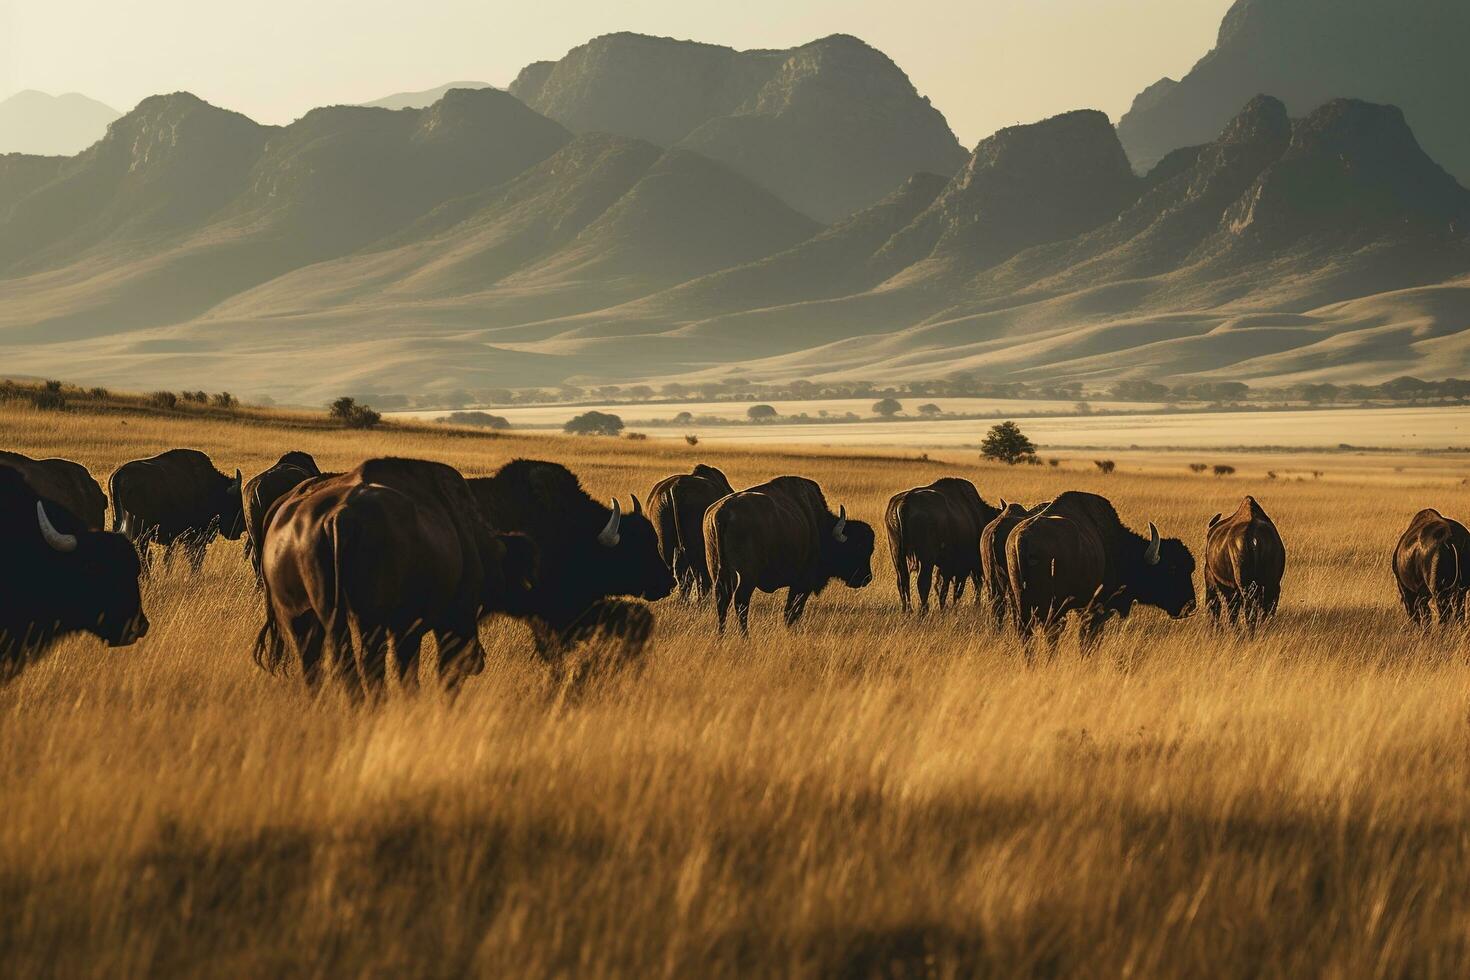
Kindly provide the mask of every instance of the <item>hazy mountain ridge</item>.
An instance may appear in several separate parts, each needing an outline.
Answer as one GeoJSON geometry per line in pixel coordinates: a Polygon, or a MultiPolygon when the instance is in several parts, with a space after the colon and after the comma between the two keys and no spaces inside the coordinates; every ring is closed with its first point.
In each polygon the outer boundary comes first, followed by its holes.
{"type": "Polygon", "coordinates": [[[1464,124],[1470,109],[1470,64],[1463,55],[1470,33],[1470,5],[1460,0],[1236,0],[1222,21],[1216,45],[1181,80],[1164,79],[1143,91],[1118,126],[1134,164],[1148,168],[1172,149],[1207,141],[1248,98],[1262,91],[1280,97],[1294,114],[1303,115],[1330,99],[1348,97],[1399,106],[1428,153],[1462,182],[1470,182],[1470,128],[1464,124]]]}
{"type": "Polygon", "coordinates": [[[836,34],[787,51],[736,51],[727,47],[629,34],[614,34],[593,39],[554,63],[539,62],[527,67],[510,87],[511,93],[576,132],[605,131],[692,149],[754,179],[799,210],[828,223],[877,202],[908,176],[923,171],[951,174],[965,156],[941,114],[914,90],[906,75],[890,59],[856,38],[836,34]]]}
{"type": "Polygon", "coordinates": [[[67,156],[76,154],[101,138],[108,124],[119,117],[118,110],[75,92],[54,96],[27,89],[0,101],[0,155],[15,153],[44,156],[67,156]]]}

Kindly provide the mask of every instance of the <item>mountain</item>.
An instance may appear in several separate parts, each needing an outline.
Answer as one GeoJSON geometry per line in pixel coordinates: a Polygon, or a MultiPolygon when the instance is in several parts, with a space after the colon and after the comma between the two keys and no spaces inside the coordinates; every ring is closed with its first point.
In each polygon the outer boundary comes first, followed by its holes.
{"type": "Polygon", "coordinates": [[[966,157],[940,113],[915,91],[907,76],[886,56],[856,38],[836,34],[787,51],[738,51],[720,46],[624,33],[597,37],[555,62],[539,62],[525,68],[508,89],[535,109],[578,132],[604,131],[696,151],[756,181],[801,211],[828,224],[876,202],[915,172],[953,173],[966,157]]]}
{"type": "Polygon", "coordinates": [[[76,93],[54,96],[27,89],[0,102],[0,154],[19,153],[35,155],[66,156],[75,154],[101,139],[109,123],[118,118],[119,113],[107,105],[76,93]]]}
{"type": "Polygon", "coordinates": [[[447,83],[427,90],[396,93],[361,104],[369,108],[400,109],[419,109],[427,107],[439,101],[450,91],[455,89],[474,90],[484,89],[493,87],[489,83],[474,81],[459,81],[447,83]]]}
{"type": "Polygon", "coordinates": [[[1237,0],[1224,17],[1215,46],[1181,80],[1164,79],[1146,89],[1119,123],[1119,132],[1135,165],[1147,169],[1173,149],[1205,142],[1251,97],[1264,91],[1282,99],[1294,115],[1303,115],[1332,98],[1349,97],[1399,106],[1428,153],[1463,183],[1470,183],[1470,75],[1463,50],[1470,33],[1470,5],[1460,0],[1237,0]]]}

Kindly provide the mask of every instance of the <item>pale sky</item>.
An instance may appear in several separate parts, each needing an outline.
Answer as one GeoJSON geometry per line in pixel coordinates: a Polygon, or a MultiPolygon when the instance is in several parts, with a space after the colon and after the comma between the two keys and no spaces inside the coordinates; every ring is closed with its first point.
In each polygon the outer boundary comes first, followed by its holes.
{"type": "Polygon", "coordinates": [[[183,89],[267,123],[288,122],[314,105],[368,101],[393,92],[429,88],[453,80],[478,80],[504,86],[529,61],[556,58],[593,35],[624,30],[705,41],[741,48],[792,46],[831,33],[852,33],[889,54],[941,111],[967,147],[1000,127],[1082,107],[1100,108],[1117,119],[1140,89],[1164,75],[1179,76],[1210,48],[1229,0],[735,0],[719,4],[687,0],[545,0],[509,3],[478,0],[249,0],[0,0],[0,99],[27,87],[57,94],[76,90],[125,111],[146,95],[183,89]]]}

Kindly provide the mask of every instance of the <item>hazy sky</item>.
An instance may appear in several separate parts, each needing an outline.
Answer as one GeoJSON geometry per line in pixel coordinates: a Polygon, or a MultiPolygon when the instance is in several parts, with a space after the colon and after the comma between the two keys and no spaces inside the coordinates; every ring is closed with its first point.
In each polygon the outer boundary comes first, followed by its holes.
{"type": "Polygon", "coordinates": [[[148,94],[184,89],[264,122],[287,122],[314,105],[366,101],[386,94],[470,78],[504,86],[527,61],[555,58],[593,35],[623,30],[708,41],[739,47],[789,47],[833,32],[855,34],[889,54],[945,115],[963,143],[970,145],[999,127],[1086,106],[1121,115],[1139,89],[1166,74],[1177,77],[1210,47],[1229,0],[735,0],[718,4],[690,0],[545,0],[509,3],[480,0],[250,0],[0,0],[0,98],[24,88],[81,92],[125,110],[148,94]]]}

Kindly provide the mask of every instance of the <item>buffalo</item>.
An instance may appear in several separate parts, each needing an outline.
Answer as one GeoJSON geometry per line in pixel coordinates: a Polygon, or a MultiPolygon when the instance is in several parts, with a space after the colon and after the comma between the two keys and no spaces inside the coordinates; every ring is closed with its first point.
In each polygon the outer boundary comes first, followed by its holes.
{"type": "Polygon", "coordinates": [[[255,662],[274,673],[283,665],[288,635],[296,649],[308,689],[319,690],[326,654],[351,698],[382,697],[390,644],[406,689],[417,688],[420,647],[425,633],[433,633],[438,649],[438,673],[445,688],[453,694],[467,677],[484,669],[484,652],[478,637],[478,621],[491,612],[519,612],[536,576],[535,548],[526,537],[495,533],[483,519],[462,476],[448,465],[417,460],[384,458],[366,461],[348,474],[310,479],[288,492],[271,508],[261,556],[267,616],[255,643],[255,662]],[[354,632],[359,649],[354,656],[354,632]]]}
{"type": "Polygon", "coordinates": [[[706,560],[703,533],[703,518],[708,506],[735,491],[720,469],[698,463],[690,473],[670,476],[655,484],[648,496],[648,515],[657,535],[659,553],[675,578],[681,599],[688,600],[692,593],[696,598],[709,593],[712,583],[706,560]]]}
{"type": "Polygon", "coordinates": [[[971,481],[957,478],[941,478],[928,485],[899,492],[889,500],[885,519],[902,611],[911,612],[910,574],[916,572],[920,611],[927,614],[932,581],[938,575],[938,605],[943,611],[951,588],[956,602],[961,598],[967,578],[974,583],[976,602],[980,601],[982,590],[982,569],[979,545],[982,531],[1001,511],[984,501],[971,481]]]}
{"type": "Polygon", "coordinates": [[[322,475],[313,457],[306,452],[293,451],[284,453],[276,463],[243,485],[242,504],[246,535],[246,549],[259,583],[261,579],[260,554],[267,514],[271,506],[288,492],[307,479],[322,475]]]}
{"type": "Polygon", "coordinates": [[[137,545],[145,574],[150,566],[149,545],[154,542],[164,547],[166,559],[171,556],[175,543],[183,547],[194,572],[201,568],[207,545],[217,533],[230,540],[238,540],[245,533],[240,473],[237,469],[233,478],[217,471],[207,454],[191,449],[173,449],[152,457],[123,463],[110,477],[114,529],[137,545]]]}
{"type": "Polygon", "coordinates": [[[6,555],[0,573],[0,672],[9,677],[22,668],[27,660],[44,652],[61,635],[88,631],[113,646],[128,646],[146,634],[149,626],[139,595],[139,559],[129,542],[120,535],[91,529],[66,509],[52,506],[16,470],[0,466],[0,540],[6,541],[6,555]]]}
{"type": "Polygon", "coordinates": [[[1080,639],[1083,653],[1090,652],[1109,613],[1126,617],[1136,603],[1154,606],[1179,619],[1191,613],[1196,601],[1192,577],[1196,563],[1186,546],[1176,538],[1164,539],[1151,521],[1147,540],[1124,525],[1106,497],[1071,490],[1060,495],[1038,513],[1017,524],[1006,541],[1006,565],[1017,628],[1028,647],[1033,633],[1040,628],[1049,648],[1054,649],[1069,612],[1080,616],[1080,639]]]}
{"type": "Polygon", "coordinates": [[[1443,516],[1435,509],[1425,509],[1416,514],[1399,540],[1392,557],[1392,566],[1402,603],[1412,623],[1425,628],[1436,620],[1442,624],[1463,621],[1466,615],[1466,596],[1470,589],[1470,532],[1459,522],[1443,516]]]}
{"type": "Polygon", "coordinates": [[[626,515],[615,498],[607,508],[592,500],[569,469],[554,462],[520,459],[507,463],[491,477],[469,479],[469,486],[487,522],[498,530],[523,533],[535,543],[540,553],[540,576],[520,615],[531,627],[540,655],[549,661],[558,661],[575,643],[606,633],[622,639],[627,656],[638,654],[651,636],[654,616],[646,607],[614,598],[628,596],[654,601],[668,596],[674,587],[674,578],[660,556],[655,529],[635,501],[634,512],[626,515]]]}
{"type": "Polygon", "coordinates": [[[817,483],[801,477],[785,476],[725,497],[705,511],[704,523],[706,559],[714,584],[718,630],[723,633],[732,600],[742,634],[747,634],[750,602],[756,589],[768,593],[788,589],[783,616],[788,627],[796,625],[810,596],[819,594],[835,578],[854,588],[863,588],[872,581],[871,560],[876,539],[871,525],[847,518],[845,507],[833,516],[817,483]]]}
{"type": "Polygon", "coordinates": [[[1025,519],[1038,513],[1046,507],[1049,502],[1039,504],[1029,510],[1017,503],[1008,503],[1002,499],[1000,512],[985,527],[980,536],[979,554],[989,610],[996,630],[1004,629],[1009,604],[1010,588],[1005,552],[1006,542],[1013,529],[1025,519]]]}
{"type": "Polygon", "coordinates": [[[1206,603],[1212,622],[1219,626],[1223,609],[1233,626],[1243,620],[1247,630],[1253,632],[1263,619],[1276,613],[1286,561],[1285,547],[1274,523],[1253,496],[1246,495],[1229,518],[1217,513],[1208,524],[1203,570],[1206,603]]]}
{"type": "Polygon", "coordinates": [[[89,530],[100,531],[105,529],[107,499],[101,488],[85,467],[78,463],[60,458],[34,459],[15,452],[0,451],[0,466],[18,471],[30,486],[46,501],[66,509],[89,530]]]}

